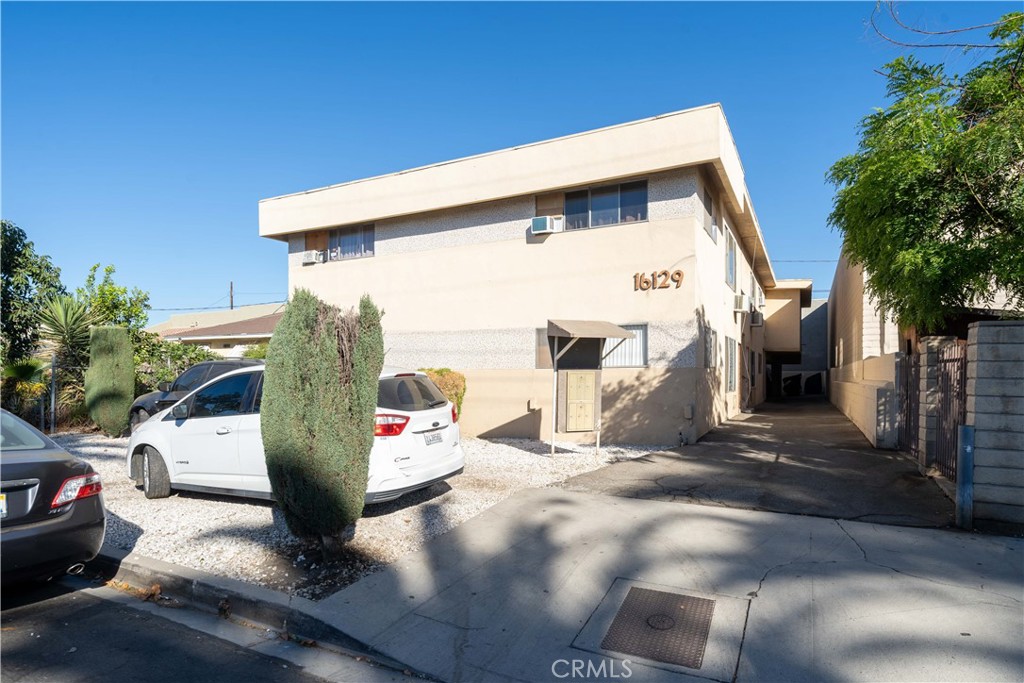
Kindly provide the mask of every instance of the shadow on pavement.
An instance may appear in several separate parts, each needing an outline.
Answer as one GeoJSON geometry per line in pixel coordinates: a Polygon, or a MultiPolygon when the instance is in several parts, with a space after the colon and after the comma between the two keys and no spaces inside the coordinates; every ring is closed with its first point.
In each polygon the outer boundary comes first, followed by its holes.
{"type": "Polygon", "coordinates": [[[954,505],[931,480],[919,473],[916,463],[901,452],[872,449],[856,427],[834,407],[823,401],[799,401],[763,404],[757,412],[726,422],[705,436],[698,444],[615,464],[567,480],[561,487],[568,490],[644,499],[750,509],[909,526],[946,527],[954,525],[954,505]]]}

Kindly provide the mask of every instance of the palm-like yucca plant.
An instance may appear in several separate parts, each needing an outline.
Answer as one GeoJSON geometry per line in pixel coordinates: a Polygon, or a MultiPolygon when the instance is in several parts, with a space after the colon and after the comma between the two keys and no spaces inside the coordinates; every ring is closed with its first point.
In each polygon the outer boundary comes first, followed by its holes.
{"type": "Polygon", "coordinates": [[[84,368],[88,359],[91,327],[103,322],[101,316],[93,312],[87,302],[81,301],[70,295],[59,295],[46,300],[38,316],[40,324],[40,339],[50,343],[58,357],[58,366],[84,368]]]}
{"type": "Polygon", "coordinates": [[[88,303],[67,295],[59,295],[45,301],[38,315],[40,326],[39,337],[49,348],[49,352],[56,356],[56,371],[59,388],[58,405],[62,418],[79,419],[87,416],[84,403],[84,374],[89,359],[90,331],[93,326],[104,323],[102,317],[91,310],[88,303]]]}

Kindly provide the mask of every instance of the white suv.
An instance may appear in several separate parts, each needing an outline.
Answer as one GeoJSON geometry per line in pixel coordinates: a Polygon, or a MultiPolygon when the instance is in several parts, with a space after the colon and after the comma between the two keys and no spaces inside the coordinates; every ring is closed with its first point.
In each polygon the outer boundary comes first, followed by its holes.
{"type": "MultiPolygon", "coordinates": [[[[264,367],[259,366],[230,371],[210,381],[140,425],[131,436],[127,450],[126,464],[128,476],[141,486],[148,498],[166,497],[175,489],[273,499],[261,437],[260,414],[264,367]]],[[[385,366],[380,375],[374,442],[370,457],[366,503],[386,502],[461,473],[465,464],[456,409],[424,373],[385,366]]]]}

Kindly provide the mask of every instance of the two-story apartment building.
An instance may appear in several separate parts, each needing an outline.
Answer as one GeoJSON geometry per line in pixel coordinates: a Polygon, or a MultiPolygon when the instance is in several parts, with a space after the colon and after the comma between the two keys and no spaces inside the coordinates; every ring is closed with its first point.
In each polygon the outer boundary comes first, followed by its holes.
{"type": "Polygon", "coordinates": [[[260,235],[288,242],[289,289],[307,288],[329,303],[348,308],[367,292],[384,311],[386,363],[411,367],[448,367],[466,374],[468,386],[461,423],[467,435],[545,437],[550,433],[554,405],[558,405],[560,439],[591,440],[600,425],[604,439],[612,442],[691,443],[724,418],[759,404],[766,397],[766,354],[800,355],[799,308],[811,285],[806,280],[787,285],[776,280],[745,183],[739,157],[721,108],[712,105],[424,167],[260,201],[260,235]],[[626,340],[589,336],[595,327],[580,321],[612,323],[633,335],[626,340]],[[604,366],[598,375],[552,378],[552,358],[559,355],[559,374],[604,366]],[[778,310],[778,325],[763,314],[778,310]]]}

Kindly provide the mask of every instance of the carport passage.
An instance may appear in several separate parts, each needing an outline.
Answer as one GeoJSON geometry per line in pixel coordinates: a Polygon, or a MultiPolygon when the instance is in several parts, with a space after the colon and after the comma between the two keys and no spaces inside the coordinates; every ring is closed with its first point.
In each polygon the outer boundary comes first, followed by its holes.
{"type": "Polygon", "coordinates": [[[873,449],[850,421],[830,404],[818,400],[763,404],[755,414],[741,416],[718,427],[697,444],[618,463],[565,481],[563,489],[635,498],[779,512],[911,526],[944,527],[953,525],[954,506],[935,483],[918,473],[916,463],[900,452],[873,449]]]}

